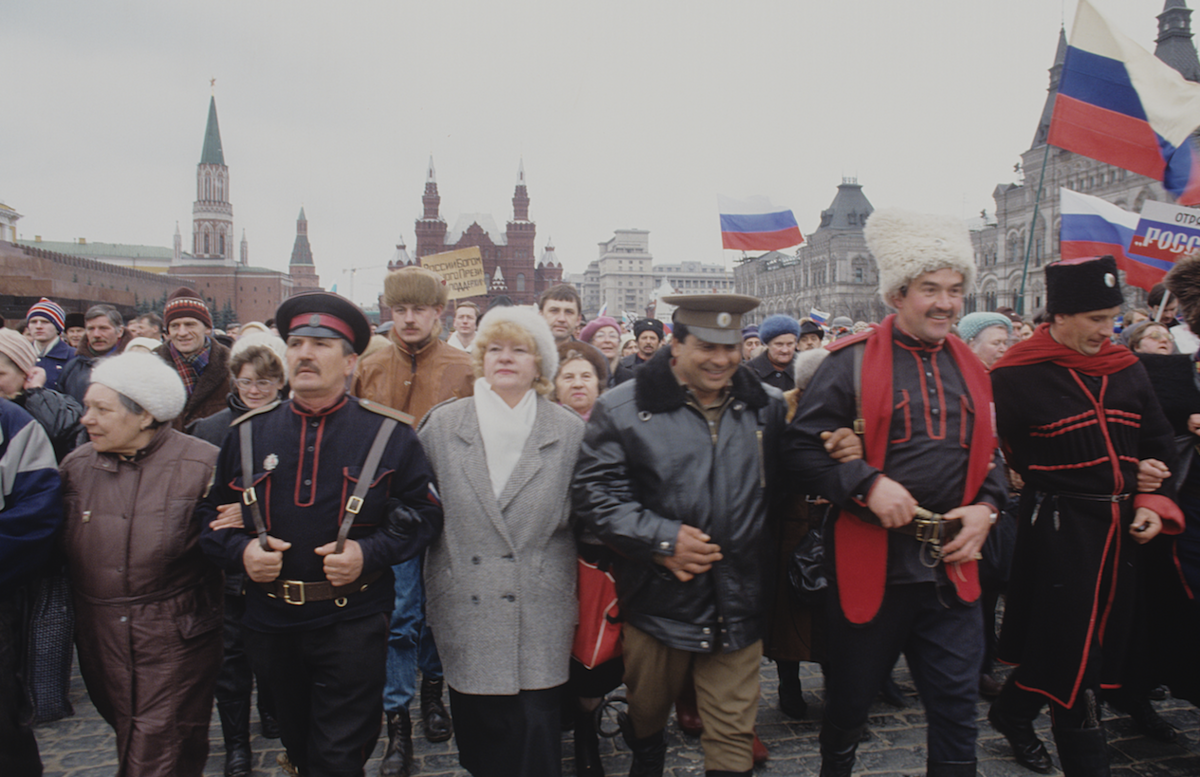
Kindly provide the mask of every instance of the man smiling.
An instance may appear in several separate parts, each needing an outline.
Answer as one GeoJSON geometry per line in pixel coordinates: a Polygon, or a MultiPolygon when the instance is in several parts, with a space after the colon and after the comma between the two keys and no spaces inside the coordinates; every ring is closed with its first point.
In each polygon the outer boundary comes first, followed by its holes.
{"type": "Polygon", "coordinates": [[[164,321],[167,327],[168,341],[153,351],[174,367],[183,381],[188,397],[184,410],[173,423],[180,431],[193,421],[207,417],[225,409],[230,387],[229,348],[210,338],[212,319],[207,305],[195,290],[182,286],[169,297],[164,308],[164,321]]]}

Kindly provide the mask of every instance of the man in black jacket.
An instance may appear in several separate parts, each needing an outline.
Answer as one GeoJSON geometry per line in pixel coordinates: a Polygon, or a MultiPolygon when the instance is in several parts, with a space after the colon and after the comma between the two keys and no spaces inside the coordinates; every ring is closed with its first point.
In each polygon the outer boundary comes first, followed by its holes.
{"type": "Polygon", "coordinates": [[[692,669],[705,732],[703,742],[707,775],[750,775],[767,593],[765,559],[769,557],[766,511],[777,440],[786,413],[782,396],[740,367],[741,315],[759,304],[753,296],[712,294],[664,297],[664,301],[679,306],[674,315],[674,339],[670,352],[661,352],[644,364],[636,379],[604,394],[593,409],[577,468],[573,492],[574,509],[591,531],[622,556],[615,572],[623,617],[628,715],[622,722],[623,733],[634,754],[630,775],[662,775],[666,745],[663,732],[670,709],[692,669]]]}

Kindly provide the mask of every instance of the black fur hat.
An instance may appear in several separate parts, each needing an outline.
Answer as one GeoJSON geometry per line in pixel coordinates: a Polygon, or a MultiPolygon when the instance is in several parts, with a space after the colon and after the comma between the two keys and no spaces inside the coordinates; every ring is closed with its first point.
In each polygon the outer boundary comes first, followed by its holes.
{"type": "Polygon", "coordinates": [[[1047,265],[1045,272],[1046,277],[1047,313],[1052,316],[1058,314],[1072,314],[1121,306],[1124,302],[1116,262],[1112,255],[1059,261],[1047,265]]]}

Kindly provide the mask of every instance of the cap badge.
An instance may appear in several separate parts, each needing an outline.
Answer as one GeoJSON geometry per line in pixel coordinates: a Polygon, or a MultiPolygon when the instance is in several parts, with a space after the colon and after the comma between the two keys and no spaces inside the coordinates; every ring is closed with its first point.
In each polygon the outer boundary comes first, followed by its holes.
{"type": "Polygon", "coordinates": [[[717,315],[716,321],[718,326],[724,328],[729,326],[732,322],[732,317],[730,313],[726,312],[722,312],[717,315]]]}
{"type": "Polygon", "coordinates": [[[274,470],[278,466],[279,458],[276,454],[272,453],[265,457],[263,464],[265,470],[269,472],[274,470]]]}
{"type": "Polygon", "coordinates": [[[315,327],[320,325],[320,315],[315,313],[310,316],[309,321],[309,326],[315,327]]]}
{"type": "Polygon", "coordinates": [[[1112,288],[1116,286],[1116,280],[1115,276],[1111,273],[1105,273],[1104,278],[1104,282],[1107,287],[1112,288]]]}

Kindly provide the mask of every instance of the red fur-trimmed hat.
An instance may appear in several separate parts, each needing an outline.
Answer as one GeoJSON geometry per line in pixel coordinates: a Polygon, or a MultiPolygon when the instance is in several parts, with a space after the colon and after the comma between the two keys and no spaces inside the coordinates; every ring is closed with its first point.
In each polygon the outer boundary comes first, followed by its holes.
{"type": "Polygon", "coordinates": [[[195,318],[211,329],[213,325],[211,315],[207,306],[204,301],[196,291],[188,287],[180,287],[171,294],[164,307],[163,314],[164,326],[168,327],[174,319],[186,317],[195,318]]]}

